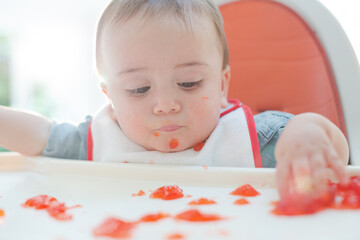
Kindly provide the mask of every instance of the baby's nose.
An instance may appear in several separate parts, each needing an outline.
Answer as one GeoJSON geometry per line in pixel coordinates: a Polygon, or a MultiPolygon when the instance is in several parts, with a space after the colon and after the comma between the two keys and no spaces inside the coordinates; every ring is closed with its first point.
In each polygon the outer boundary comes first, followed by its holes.
{"type": "Polygon", "coordinates": [[[161,98],[160,100],[159,98],[153,110],[154,114],[161,114],[176,113],[180,111],[180,104],[176,101],[174,99],[168,98],[161,98]]]}

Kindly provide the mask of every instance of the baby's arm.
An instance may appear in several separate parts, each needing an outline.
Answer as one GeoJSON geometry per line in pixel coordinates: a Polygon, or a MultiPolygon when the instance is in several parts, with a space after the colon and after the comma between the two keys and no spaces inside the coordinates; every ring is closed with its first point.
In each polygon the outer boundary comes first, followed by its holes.
{"type": "Polygon", "coordinates": [[[324,117],[318,114],[312,113],[304,113],[293,117],[288,123],[279,139],[275,148],[275,157],[277,161],[277,170],[278,188],[280,196],[284,196],[291,191],[297,191],[298,193],[311,194],[315,192],[320,193],[325,190],[330,169],[334,172],[340,182],[347,182],[347,177],[345,167],[347,165],[349,157],[349,151],[346,139],[340,130],[334,124],[324,117]]]}
{"type": "Polygon", "coordinates": [[[51,122],[44,117],[36,114],[18,110],[12,109],[8,107],[0,106],[0,146],[1,146],[9,150],[18,152],[25,155],[33,156],[40,155],[45,147],[46,146],[51,127],[51,122]]]}

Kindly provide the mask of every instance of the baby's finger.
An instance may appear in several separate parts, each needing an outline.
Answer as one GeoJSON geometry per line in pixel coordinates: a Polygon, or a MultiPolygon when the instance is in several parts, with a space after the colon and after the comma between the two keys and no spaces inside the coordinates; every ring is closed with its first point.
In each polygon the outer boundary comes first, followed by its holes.
{"type": "Polygon", "coordinates": [[[327,163],[329,167],[333,170],[339,181],[339,182],[343,183],[347,183],[349,178],[345,167],[342,162],[339,156],[335,151],[334,149],[329,149],[326,153],[327,163]]]}
{"type": "Polygon", "coordinates": [[[317,192],[322,192],[326,190],[327,183],[328,177],[329,179],[327,165],[325,157],[322,153],[316,153],[310,156],[310,163],[312,170],[312,174],[313,186],[317,192]]]}
{"type": "Polygon", "coordinates": [[[286,162],[279,163],[277,164],[276,169],[277,182],[278,190],[280,197],[283,198],[288,193],[290,186],[291,171],[290,170],[289,162],[285,161],[286,162]]]}
{"type": "Polygon", "coordinates": [[[302,194],[306,194],[310,192],[312,189],[312,175],[311,166],[308,159],[306,157],[302,157],[292,162],[292,171],[293,175],[295,191],[302,194]]]}

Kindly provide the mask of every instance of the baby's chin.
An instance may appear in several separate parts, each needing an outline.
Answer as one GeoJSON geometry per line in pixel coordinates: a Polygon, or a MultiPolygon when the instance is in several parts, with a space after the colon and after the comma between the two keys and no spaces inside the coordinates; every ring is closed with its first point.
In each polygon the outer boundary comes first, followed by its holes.
{"type": "Polygon", "coordinates": [[[165,147],[156,147],[146,148],[147,150],[152,151],[157,151],[165,153],[171,153],[180,152],[188,149],[192,147],[193,146],[185,147],[180,147],[180,146],[175,148],[165,147]]]}
{"type": "Polygon", "coordinates": [[[145,148],[150,151],[157,151],[165,153],[171,153],[180,152],[188,149],[193,147],[194,144],[193,144],[189,142],[184,142],[175,138],[173,138],[167,142],[159,143],[155,145],[150,146],[145,148]]]}

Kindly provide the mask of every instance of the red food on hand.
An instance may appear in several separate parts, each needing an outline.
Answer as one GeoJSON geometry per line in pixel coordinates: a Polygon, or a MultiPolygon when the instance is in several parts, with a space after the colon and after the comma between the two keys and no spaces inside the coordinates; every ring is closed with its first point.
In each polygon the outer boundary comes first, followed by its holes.
{"type": "Polygon", "coordinates": [[[230,193],[232,195],[237,195],[250,197],[260,195],[260,193],[253,188],[250,184],[246,184],[239,187],[230,193]]]}
{"type": "Polygon", "coordinates": [[[327,208],[330,207],[334,200],[335,195],[334,192],[326,191],[322,196],[315,198],[308,194],[290,194],[279,201],[275,203],[275,208],[272,212],[277,215],[297,215],[312,214],[327,208]]]}
{"type": "Polygon", "coordinates": [[[201,199],[194,200],[188,203],[190,205],[205,205],[216,204],[216,202],[215,201],[204,198],[199,198],[201,199]]]}
{"type": "Polygon", "coordinates": [[[333,184],[329,183],[329,186],[332,186],[336,191],[336,197],[337,199],[341,199],[340,201],[334,202],[333,207],[339,209],[359,209],[360,207],[360,174],[359,176],[355,176],[351,177],[349,182],[346,185],[342,184],[333,184]]]}
{"type": "Polygon", "coordinates": [[[184,220],[184,221],[199,222],[215,221],[223,219],[223,218],[218,215],[212,214],[204,214],[200,212],[197,210],[189,210],[175,216],[175,219],[184,220]]]}
{"type": "Polygon", "coordinates": [[[151,193],[150,198],[159,198],[165,200],[171,200],[181,198],[185,195],[183,195],[183,190],[176,185],[171,185],[169,186],[164,186],[159,188],[151,193]]]}
{"type": "Polygon", "coordinates": [[[93,232],[94,236],[99,237],[103,237],[122,238],[127,238],[131,236],[131,231],[136,225],[136,223],[130,222],[126,222],[116,218],[112,217],[105,219],[100,225],[93,230],[93,232]]]}
{"type": "Polygon", "coordinates": [[[155,222],[164,218],[166,218],[170,216],[169,214],[163,213],[159,212],[161,213],[152,214],[148,214],[140,218],[139,222],[155,222]]]}
{"type": "Polygon", "coordinates": [[[346,209],[360,209],[360,176],[355,176],[350,178],[350,181],[346,184],[338,184],[329,182],[327,189],[323,195],[319,197],[314,197],[308,194],[304,195],[295,193],[289,194],[281,199],[275,203],[275,208],[272,212],[278,215],[294,215],[311,214],[323,210],[327,208],[346,209]]]}

